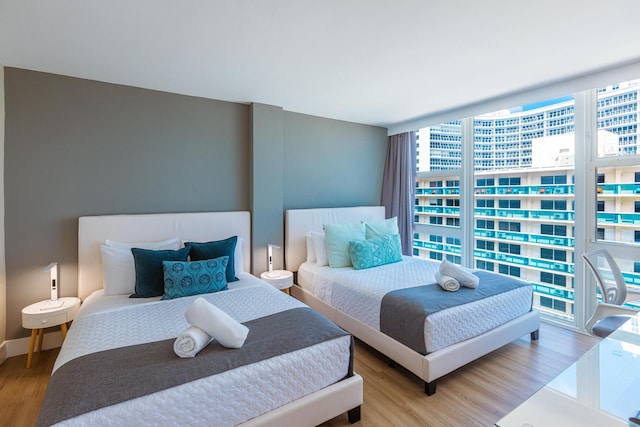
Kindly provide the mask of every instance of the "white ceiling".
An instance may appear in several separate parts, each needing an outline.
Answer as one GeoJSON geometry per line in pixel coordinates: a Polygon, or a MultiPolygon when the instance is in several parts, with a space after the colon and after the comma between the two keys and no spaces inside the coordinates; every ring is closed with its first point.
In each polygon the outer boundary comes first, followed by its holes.
{"type": "Polygon", "coordinates": [[[501,0],[392,1],[388,0],[192,0],[188,1],[162,0],[0,0],[0,63],[9,66],[240,103],[255,102],[280,106],[289,111],[386,127],[425,116],[640,59],[640,1],[634,0],[501,0]]]}

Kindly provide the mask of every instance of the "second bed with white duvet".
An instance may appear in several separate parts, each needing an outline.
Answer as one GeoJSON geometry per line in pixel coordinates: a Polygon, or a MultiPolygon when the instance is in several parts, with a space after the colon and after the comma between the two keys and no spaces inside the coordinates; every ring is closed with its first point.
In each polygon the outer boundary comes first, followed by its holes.
{"type": "MultiPolygon", "coordinates": [[[[437,286],[435,276],[441,263],[412,257],[403,257],[403,261],[364,270],[355,270],[351,267],[339,268],[332,268],[311,262],[304,262],[298,269],[298,285],[326,303],[357,319],[375,329],[380,331],[380,310],[383,297],[389,292],[400,289],[428,285],[437,286]]],[[[493,296],[432,313],[425,318],[424,331],[426,350],[430,353],[481,334],[531,311],[532,295],[532,287],[519,287],[519,288],[493,296]]]]}

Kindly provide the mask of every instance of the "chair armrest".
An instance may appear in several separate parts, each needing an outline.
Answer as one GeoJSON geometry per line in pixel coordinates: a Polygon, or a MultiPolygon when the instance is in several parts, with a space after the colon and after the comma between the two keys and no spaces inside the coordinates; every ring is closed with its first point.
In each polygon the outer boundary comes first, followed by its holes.
{"type": "Polygon", "coordinates": [[[624,315],[633,316],[637,314],[638,310],[633,309],[617,305],[604,303],[599,303],[596,307],[594,314],[587,322],[585,327],[587,332],[591,334],[592,328],[595,323],[605,317],[617,315],[624,315]]]}

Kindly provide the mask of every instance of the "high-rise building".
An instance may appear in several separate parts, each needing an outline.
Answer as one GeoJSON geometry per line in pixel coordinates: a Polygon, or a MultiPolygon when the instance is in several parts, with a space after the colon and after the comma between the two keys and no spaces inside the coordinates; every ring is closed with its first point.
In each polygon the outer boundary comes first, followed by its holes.
{"type": "MultiPolygon", "coordinates": [[[[517,109],[506,110],[475,117],[474,122],[475,167],[477,171],[499,170],[532,167],[532,142],[537,139],[570,134],[574,134],[574,101],[572,95],[540,103],[528,105],[517,109]]],[[[598,96],[598,129],[617,135],[618,149],[621,154],[639,154],[638,128],[640,80],[634,80],[621,84],[609,86],[600,90],[598,96]]],[[[459,168],[461,164],[461,121],[452,121],[441,125],[420,129],[418,133],[418,171],[433,171],[459,168]]]]}
{"type": "MultiPolygon", "coordinates": [[[[573,227],[574,215],[574,97],[565,97],[515,110],[503,111],[474,118],[474,267],[519,277],[532,283],[535,289],[535,306],[552,315],[567,318],[573,315],[574,245],[573,227]]],[[[640,243],[640,169],[632,166],[598,168],[597,207],[598,239],[640,243]]],[[[638,128],[640,80],[601,89],[598,96],[598,155],[639,154],[638,128]]],[[[458,227],[460,221],[459,179],[449,177],[438,178],[434,173],[418,178],[415,211],[416,223],[458,227]]],[[[435,172],[461,168],[461,121],[454,121],[438,126],[422,129],[418,133],[418,170],[435,172]]],[[[414,255],[437,260],[447,259],[460,264],[461,244],[458,239],[417,232],[414,237],[414,255]]],[[[640,262],[623,261],[621,267],[628,284],[640,286],[640,262]]]]}

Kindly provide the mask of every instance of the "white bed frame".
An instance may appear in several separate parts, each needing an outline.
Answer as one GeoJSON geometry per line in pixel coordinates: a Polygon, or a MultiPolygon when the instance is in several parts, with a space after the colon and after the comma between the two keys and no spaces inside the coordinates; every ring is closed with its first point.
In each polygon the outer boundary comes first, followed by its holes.
{"type": "MultiPolygon", "coordinates": [[[[301,287],[294,285],[292,289],[292,295],[326,316],[358,338],[401,365],[425,381],[425,394],[430,395],[435,393],[437,379],[472,361],[497,349],[527,334],[531,334],[532,339],[537,339],[540,320],[538,312],[534,310],[481,335],[426,355],[420,354],[373,328],[317,298],[301,287]]],[[[306,261],[306,233],[310,231],[321,232],[323,223],[351,223],[365,221],[381,220],[385,218],[384,206],[365,207],[322,209],[287,210],[285,214],[285,261],[287,270],[297,272],[300,264],[306,261]]]]}
{"type": "MultiPolygon", "coordinates": [[[[189,241],[207,241],[224,239],[236,235],[243,238],[243,270],[249,273],[251,263],[250,238],[251,222],[250,213],[245,211],[231,212],[180,213],[170,214],[122,215],[88,216],[79,218],[78,249],[78,295],[83,299],[103,286],[100,245],[107,239],[129,242],[159,241],[171,238],[178,238],[189,241]]],[[[360,406],[363,401],[363,380],[358,374],[246,422],[241,426],[280,426],[284,425],[315,426],[343,413],[348,412],[350,422],[357,422],[360,418],[360,406]]]]}

